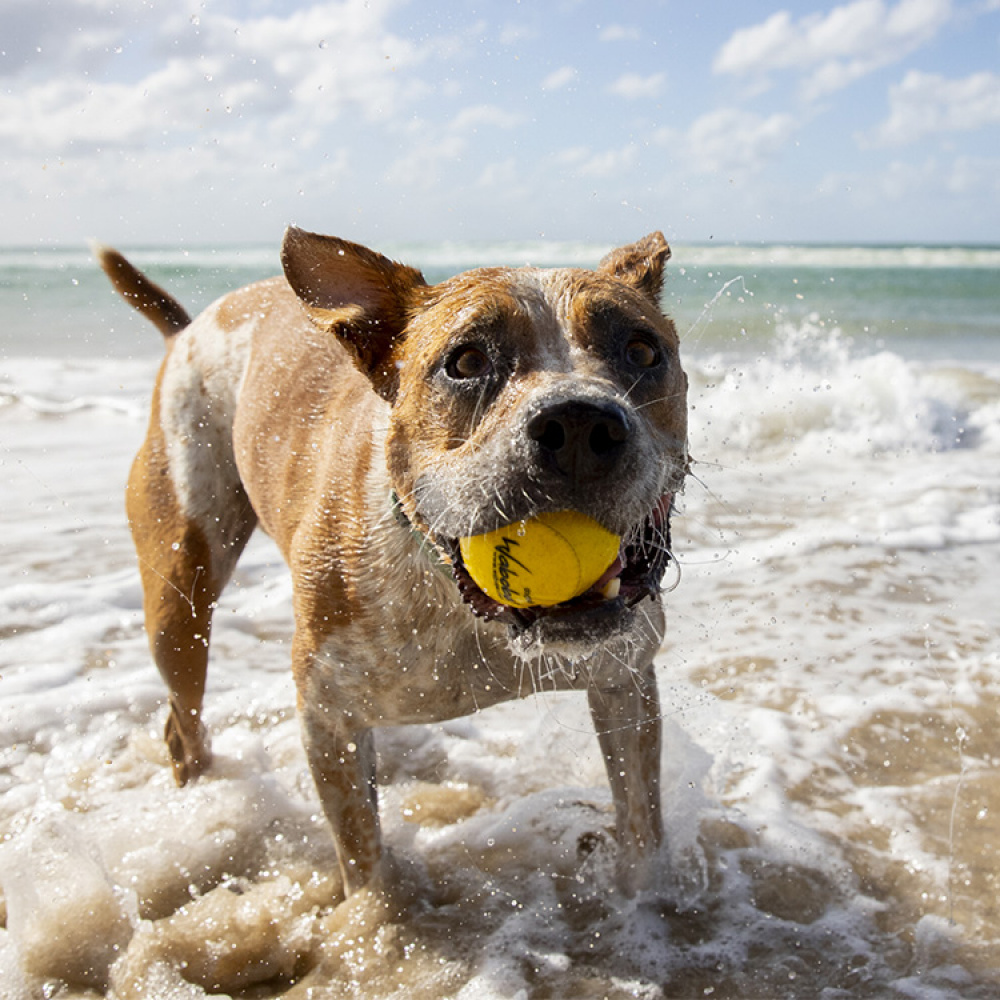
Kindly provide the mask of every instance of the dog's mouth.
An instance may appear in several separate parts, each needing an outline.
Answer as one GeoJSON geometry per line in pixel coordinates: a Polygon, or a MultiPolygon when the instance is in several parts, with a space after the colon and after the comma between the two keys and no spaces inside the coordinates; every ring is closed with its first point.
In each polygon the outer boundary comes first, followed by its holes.
{"type": "Polygon", "coordinates": [[[673,494],[664,494],[643,521],[624,538],[618,556],[599,579],[585,592],[565,602],[547,606],[512,607],[496,601],[477,585],[465,567],[457,540],[444,543],[459,591],[473,613],[487,621],[497,621],[509,625],[517,632],[526,631],[542,619],[612,612],[632,607],[647,597],[655,598],[659,592],[664,574],[671,559],[669,519],[673,509],[673,494]]]}

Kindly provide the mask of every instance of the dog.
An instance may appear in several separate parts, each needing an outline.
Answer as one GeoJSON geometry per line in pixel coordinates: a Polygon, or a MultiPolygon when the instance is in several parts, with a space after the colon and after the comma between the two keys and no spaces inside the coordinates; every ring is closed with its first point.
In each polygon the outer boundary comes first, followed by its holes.
{"type": "Polygon", "coordinates": [[[291,571],[295,625],[291,656],[306,755],[335,843],[346,896],[389,876],[379,829],[373,727],[449,719],[544,688],[586,690],[615,805],[618,883],[629,894],[641,886],[663,837],[659,780],[661,726],[653,659],[666,633],[660,582],[670,560],[669,514],[688,470],[686,384],[675,327],[658,303],[670,248],[659,231],[608,254],[594,270],[486,267],[429,286],[420,272],[352,242],[291,227],[280,250],[284,275],[226,294],[192,321],[183,306],[113,249],[97,245],[94,255],[118,292],[163,332],[167,350],[154,387],[148,432],[128,477],[127,515],[139,561],[146,628],[153,657],[170,693],[165,735],[176,782],[184,786],[210,765],[209,741],[201,719],[213,608],[257,524],[275,540],[291,571]],[[499,603],[478,587],[464,565],[458,541],[550,511],[585,513],[622,538],[620,553],[598,586],[558,606],[518,608],[499,603]]]}

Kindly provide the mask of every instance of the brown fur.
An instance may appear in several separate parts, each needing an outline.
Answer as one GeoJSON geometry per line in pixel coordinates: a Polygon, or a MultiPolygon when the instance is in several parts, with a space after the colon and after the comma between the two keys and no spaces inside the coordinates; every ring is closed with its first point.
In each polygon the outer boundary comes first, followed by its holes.
{"type": "MultiPolygon", "coordinates": [[[[621,885],[634,889],[662,837],[659,791],[660,714],[652,661],[665,629],[657,585],[666,561],[667,510],[686,473],[686,379],[679,363],[676,332],[657,304],[668,247],[659,233],[611,253],[596,271],[483,268],[429,287],[418,272],[348,242],[290,229],[281,255],[287,275],[227,295],[171,339],[154,394],[150,430],[130,477],[128,512],[141,566],[150,647],[170,691],[167,739],[179,784],[197,776],[211,759],[200,719],[212,609],[257,521],[274,537],[292,573],[295,621],[292,661],[307,757],[335,839],[347,893],[368,883],[381,869],[372,729],[380,725],[447,719],[544,687],[586,688],[615,798],[621,885]],[[513,613],[478,595],[456,560],[456,540],[547,510],[580,509],[623,537],[620,598],[593,593],[552,612],[513,613]],[[455,368],[455,357],[472,358],[484,371],[455,368]]],[[[184,310],[118,255],[106,250],[98,257],[118,289],[161,329],[175,329],[184,310]]]]}
{"type": "Polygon", "coordinates": [[[133,267],[124,256],[112,248],[94,243],[92,250],[100,265],[110,279],[115,290],[158,328],[165,337],[169,337],[190,324],[190,317],[186,311],[175,299],[133,267]]]}

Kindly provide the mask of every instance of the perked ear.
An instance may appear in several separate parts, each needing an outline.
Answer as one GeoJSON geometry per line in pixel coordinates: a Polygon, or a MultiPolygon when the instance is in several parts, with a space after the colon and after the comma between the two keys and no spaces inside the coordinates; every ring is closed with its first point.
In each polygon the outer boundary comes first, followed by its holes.
{"type": "Polygon", "coordinates": [[[373,251],[354,243],[289,227],[284,236],[281,252],[281,259],[286,278],[316,325],[336,336],[351,354],[358,368],[368,377],[376,391],[391,403],[399,385],[395,354],[402,338],[415,289],[427,286],[420,271],[392,261],[373,251]]]}
{"type": "Polygon", "coordinates": [[[671,255],[671,250],[662,233],[657,231],[632,244],[613,250],[604,257],[597,268],[598,272],[617,278],[641,292],[659,308],[659,297],[662,290],[664,266],[671,255]]]}

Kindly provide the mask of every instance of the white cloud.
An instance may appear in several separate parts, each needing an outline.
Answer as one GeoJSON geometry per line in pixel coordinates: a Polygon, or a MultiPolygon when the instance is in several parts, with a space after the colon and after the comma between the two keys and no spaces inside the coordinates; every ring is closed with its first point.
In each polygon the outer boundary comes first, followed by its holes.
{"type": "Polygon", "coordinates": [[[561,89],[572,84],[577,80],[578,74],[577,70],[570,66],[564,66],[547,75],[541,82],[541,89],[551,91],[561,89]]]}
{"type": "Polygon", "coordinates": [[[514,127],[523,120],[522,116],[494,105],[478,105],[468,107],[459,112],[452,120],[450,124],[450,129],[456,132],[475,131],[480,127],[508,129],[514,127]]]}
{"type": "Polygon", "coordinates": [[[267,17],[238,22],[222,18],[212,20],[209,25],[214,34],[213,51],[235,50],[248,75],[255,76],[258,66],[269,67],[277,75],[279,86],[288,87],[296,101],[324,120],[331,120],[351,105],[369,117],[381,117],[393,113],[408,100],[398,76],[398,69],[411,66],[421,58],[412,43],[392,35],[384,28],[384,12],[360,0],[350,0],[337,4],[327,2],[295,11],[285,17],[267,17]]]}
{"type": "MultiPolygon", "coordinates": [[[[468,137],[477,135],[480,131],[487,133],[513,128],[523,120],[521,116],[493,105],[484,104],[465,107],[443,126],[437,127],[427,121],[417,121],[410,124],[405,131],[408,139],[404,152],[388,166],[385,176],[392,184],[428,190],[440,184],[442,176],[451,167],[465,167],[466,156],[472,145],[468,137]]],[[[480,179],[491,179],[486,171],[480,179]]]]}
{"type": "Polygon", "coordinates": [[[890,114],[887,120],[861,140],[867,145],[907,145],[934,133],[968,131],[1000,124],[1000,75],[985,71],[960,79],[948,79],[940,75],[911,70],[901,82],[891,87],[889,92],[890,114]]]}
{"type": "Polygon", "coordinates": [[[631,143],[620,149],[613,149],[595,153],[587,146],[577,146],[565,148],[554,155],[553,160],[558,166],[566,169],[575,176],[591,178],[602,178],[611,177],[629,170],[637,161],[639,151],[635,144],[631,143]]]}
{"type": "Polygon", "coordinates": [[[611,24],[604,28],[599,34],[599,40],[603,42],[628,41],[633,41],[641,39],[641,33],[637,28],[619,24],[611,24]]]}
{"type": "Polygon", "coordinates": [[[922,205],[954,208],[957,202],[983,206],[996,204],[1000,193],[1000,158],[974,157],[962,155],[949,160],[933,156],[922,159],[891,160],[879,170],[871,173],[829,173],[817,184],[817,193],[832,199],[845,197],[854,204],[873,211],[884,208],[886,203],[922,205]]]}
{"type": "MultiPolygon", "coordinates": [[[[159,21],[145,24],[147,51],[115,57],[108,53],[102,72],[82,72],[78,66],[65,64],[56,51],[0,95],[0,132],[10,155],[69,154],[77,147],[199,142],[254,128],[274,134],[284,124],[290,132],[305,135],[352,108],[369,119],[395,116],[420,91],[395,70],[414,66],[425,57],[412,43],[392,36],[383,26],[384,10],[377,14],[362,0],[342,0],[296,10],[283,17],[265,16],[239,21],[227,16],[202,13],[195,24],[175,8],[159,21]]],[[[108,40],[109,53],[129,49],[129,22],[118,22],[118,46],[108,40]]]]}
{"type": "Polygon", "coordinates": [[[136,5],[127,10],[116,10],[104,0],[49,0],[45,4],[32,0],[5,0],[3,8],[3,57],[0,61],[0,76],[9,76],[47,66],[49,58],[57,58],[61,69],[93,70],[106,62],[122,41],[121,23],[126,23],[130,32],[142,30],[145,23],[156,18],[136,5]],[[72,25],[73,31],[67,31],[67,25],[72,25]]]}
{"type": "Polygon", "coordinates": [[[443,167],[461,159],[467,148],[467,141],[457,134],[432,138],[429,136],[410,145],[405,153],[390,164],[385,173],[385,179],[395,185],[426,190],[432,189],[439,183],[443,167]]]}
{"type": "MultiPolygon", "coordinates": [[[[951,194],[967,197],[989,199],[994,205],[1000,194],[1000,158],[989,158],[961,156],[954,161],[946,179],[946,188],[951,194]]],[[[997,7],[1000,8],[1000,0],[997,0],[997,7]]]]}
{"type": "Polygon", "coordinates": [[[603,178],[615,176],[628,170],[635,164],[638,156],[638,149],[631,144],[621,149],[610,150],[590,156],[579,165],[576,172],[580,176],[595,178],[603,178]]]}
{"type": "Polygon", "coordinates": [[[517,185],[519,179],[516,161],[512,158],[507,158],[501,161],[490,163],[483,169],[476,181],[476,186],[484,188],[497,188],[511,190],[517,185]]]}
{"type": "Polygon", "coordinates": [[[995,102],[999,69],[975,38],[990,28],[984,12],[1000,10],[1000,0],[804,0],[752,6],[731,0],[710,17],[690,11],[690,45],[676,62],[656,61],[657,4],[610,9],[597,27],[575,0],[533,7],[524,32],[522,8],[481,19],[463,8],[442,16],[411,0],[217,0],[43,0],[0,0],[4,5],[0,66],[0,155],[6,180],[0,198],[5,240],[104,238],[270,238],[289,218],[332,231],[381,227],[384,233],[461,232],[486,236],[530,230],[581,233],[612,227],[635,207],[681,217],[699,233],[708,224],[751,239],[764,225],[821,238],[810,226],[818,179],[825,170],[859,171],[854,190],[868,192],[864,205],[842,190],[822,201],[834,233],[877,238],[891,211],[917,234],[925,209],[978,235],[996,224],[995,102]],[[885,107],[867,92],[861,120],[849,103],[816,122],[832,101],[805,108],[791,98],[832,92],[908,51],[917,53],[887,73],[885,107]],[[853,132],[865,128],[864,141],[892,148],[858,158],[853,132]],[[773,103],[749,104],[756,87],[782,87],[773,103]],[[936,155],[936,170],[907,172],[905,161],[936,155]],[[699,54],[707,43],[718,53],[713,79],[699,54]],[[800,124],[810,155],[789,155],[800,124]],[[739,93],[726,101],[713,99],[721,82],[739,93]],[[904,146],[922,137],[933,137],[939,149],[904,146]],[[680,91],[705,98],[693,111],[680,91]]]}
{"type": "Polygon", "coordinates": [[[584,146],[572,146],[559,151],[554,154],[553,159],[558,165],[565,167],[575,167],[582,163],[590,156],[590,151],[588,147],[584,146]]]}
{"type": "Polygon", "coordinates": [[[644,76],[634,73],[625,73],[610,85],[609,91],[618,96],[628,99],[654,98],[660,95],[664,87],[666,76],[662,72],[644,76]]]}
{"type": "Polygon", "coordinates": [[[113,227],[144,226],[164,232],[185,218],[185,235],[224,223],[232,233],[268,232],[290,217],[289,199],[299,195],[295,210],[325,210],[380,185],[387,169],[402,189],[434,184],[464,156],[476,128],[483,137],[511,126],[513,118],[500,110],[468,109],[449,122],[433,122],[426,137],[408,127],[429,89],[422,73],[443,58],[467,59],[468,48],[458,36],[398,36],[389,26],[404,0],[312,0],[300,5],[261,0],[241,8],[235,4],[206,5],[186,0],[167,5],[134,0],[13,0],[16,24],[23,25],[28,44],[19,43],[20,60],[0,63],[7,74],[0,89],[0,141],[6,181],[0,208],[14,239],[24,239],[38,230],[76,238],[113,227]],[[49,16],[40,16],[50,5],[57,10],[66,45],[55,44],[49,16]],[[101,47],[85,53],[70,43],[84,36],[101,47]]]}
{"type": "Polygon", "coordinates": [[[795,21],[787,11],[780,11],[757,25],[737,30],[720,49],[713,63],[714,72],[765,80],[776,71],[788,70],[801,74],[803,97],[813,100],[842,88],[877,69],[896,62],[933,38],[952,16],[951,0],[899,0],[892,6],[881,0],[854,0],[823,14],[810,14],[795,21]]]}
{"type": "Polygon", "coordinates": [[[796,120],[789,114],[776,114],[766,117],[734,108],[720,108],[701,116],[684,132],[664,131],[657,136],[658,141],[673,148],[674,158],[683,163],[690,172],[697,174],[723,173],[737,180],[761,171],[787,144],[796,130],[796,120]]]}
{"type": "Polygon", "coordinates": [[[538,30],[525,24],[515,24],[511,23],[504,26],[500,33],[499,39],[501,44],[507,46],[511,46],[534,40],[538,37],[538,30]]]}

